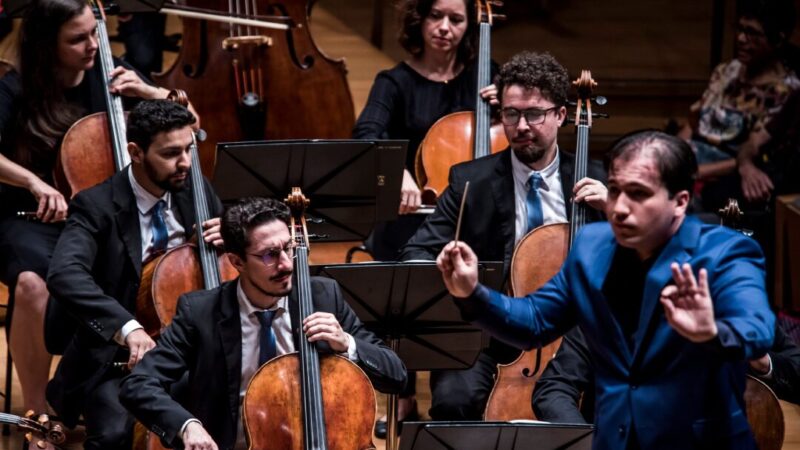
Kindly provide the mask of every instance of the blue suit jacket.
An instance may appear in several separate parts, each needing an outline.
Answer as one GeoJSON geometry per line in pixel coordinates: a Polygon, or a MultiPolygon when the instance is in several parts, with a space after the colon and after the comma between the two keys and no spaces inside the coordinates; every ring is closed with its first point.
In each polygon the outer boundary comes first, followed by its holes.
{"type": "Polygon", "coordinates": [[[632,429],[642,448],[653,449],[724,448],[755,448],[744,411],[745,361],[765,354],[773,340],[775,318],[769,308],[764,287],[763,255],[756,242],[724,227],[705,225],[688,216],[681,227],[664,248],[647,275],[634,349],[630,350],[602,292],[602,287],[618,245],[608,223],[589,224],[581,230],[561,271],[536,293],[522,299],[512,299],[480,285],[471,298],[458,302],[466,318],[482,326],[495,336],[517,347],[528,349],[548,343],[577,324],[581,327],[597,362],[596,374],[597,394],[594,449],[625,449],[632,429]],[[675,332],[666,321],[659,299],[661,290],[672,281],[670,263],[690,262],[696,273],[701,267],[708,270],[710,288],[719,335],[709,343],[693,344],[675,332]]]}

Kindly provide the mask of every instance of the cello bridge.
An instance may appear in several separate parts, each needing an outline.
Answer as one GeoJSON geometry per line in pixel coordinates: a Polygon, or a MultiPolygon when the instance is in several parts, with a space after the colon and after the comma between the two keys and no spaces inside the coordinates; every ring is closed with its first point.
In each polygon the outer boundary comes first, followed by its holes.
{"type": "Polygon", "coordinates": [[[254,36],[238,36],[225,38],[222,42],[222,50],[237,50],[240,46],[244,45],[267,46],[272,46],[272,38],[267,36],[259,35],[254,36]]]}

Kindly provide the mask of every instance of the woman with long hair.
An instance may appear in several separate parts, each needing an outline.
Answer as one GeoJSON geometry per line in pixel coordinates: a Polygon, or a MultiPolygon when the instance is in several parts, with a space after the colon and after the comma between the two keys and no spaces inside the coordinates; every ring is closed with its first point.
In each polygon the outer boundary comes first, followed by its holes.
{"type": "Polygon", "coordinates": [[[21,384],[25,411],[46,412],[45,387],[48,380],[51,358],[44,345],[44,314],[49,296],[45,280],[50,259],[67,213],[67,200],[54,186],[53,173],[60,143],[70,126],[83,116],[106,110],[103,94],[106,84],[112,92],[124,96],[126,109],[139,98],[165,98],[169,91],[148,84],[134,71],[117,61],[109,84],[103,79],[97,55],[98,47],[95,16],[83,0],[34,0],[27,11],[20,30],[19,43],[19,71],[12,71],[0,80],[0,280],[8,286],[13,313],[10,330],[9,343],[21,384]],[[34,221],[16,217],[19,211],[36,212],[34,221]]]}

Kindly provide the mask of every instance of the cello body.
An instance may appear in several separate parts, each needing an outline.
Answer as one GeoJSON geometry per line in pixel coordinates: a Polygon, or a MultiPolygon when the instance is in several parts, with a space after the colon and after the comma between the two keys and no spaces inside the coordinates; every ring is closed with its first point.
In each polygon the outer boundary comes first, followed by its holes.
{"type": "MultiPolygon", "coordinates": [[[[561,338],[539,349],[522,352],[516,360],[508,364],[500,364],[493,389],[490,394],[484,414],[484,419],[490,421],[506,421],[522,419],[536,419],[531,406],[531,400],[534,388],[543,371],[560,346],[561,338]]],[[[569,238],[570,228],[568,224],[560,223],[540,226],[522,238],[515,248],[512,258],[510,276],[511,295],[518,296],[526,295],[539,289],[559,271],[569,251],[569,238]]]]}
{"type": "MultiPolygon", "coordinates": [[[[204,149],[225,141],[308,138],[349,138],[354,122],[354,110],[343,61],[330,59],[318,49],[311,36],[308,24],[314,0],[285,0],[277,1],[251,0],[258,15],[289,16],[290,30],[270,30],[195,19],[183,18],[183,45],[175,64],[163,73],[153,76],[159,85],[186,90],[200,116],[207,118],[202,125],[208,136],[200,145],[204,173],[210,173],[215,161],[204,149]]],[[[228,13],[229,5],[240,4],[239,0],[188,0],[188,6],[228,13]]]]}
{"type": "MultiPolygon", "coordinates": [[[[297,353],[281,355],[261,367],[249,384],[243,405],[244,426],[250,439],[250,449],[304,450],[304,444],[301,384],[298,375],[300,371],[300,359],[297,353]]],[[[352,362],[340,356],[329,355],[320,358],[320,371],[324,409],[324,420],[327,430],[328,450],[358,450],[375,448],[371,436],[376,410],[375,393],[369,380],[362,370],[352,362]]]]}

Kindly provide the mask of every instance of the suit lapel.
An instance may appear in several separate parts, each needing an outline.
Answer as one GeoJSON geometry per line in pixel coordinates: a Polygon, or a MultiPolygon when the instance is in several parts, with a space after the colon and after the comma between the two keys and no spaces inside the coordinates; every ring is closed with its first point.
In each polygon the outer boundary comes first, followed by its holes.
{"type": "Polygon", "coordinates": [[[115,207],[115,212],[114,217],[120,234],[132,263],[137,273],[137,277],[141,277],[142,265],[142,247],[139,215],[134,194],[128,176],[128,168],[125,168],[114,175],[111,181],[112,187],[112,196],[115,207]]]}
{"type": "Polygon", "coordinates": [[[613,342],[620,354],[624,357],[626,364],[630,364],[633,356],[631,351],[627,344],[621,328],[608,305],[608,301],[603,292],[603,287],[614,259],[617,247],[616,241],[612,235],[610,240],[602,245],[597,245],[592,251],[593,256],[592,270],[588,272],[590,286],[592,292],[596,293],[600,302],[594,306],[594,310],[598,314],[597,333],[599,337],[611,330],[613,342]]]}
{"type": "Polygon", "coordinates": [[[648,273],[644,289],[637,331],[634,337],[635,341],[635,347],[634,356],[635,360],[640,360],[642,356],[640,353],[642,348],[646,349],[651,346],[643,345],[648,331],[652,324],[653,315],[660,302],[660,294],[662,289],[672,281],[671,265],[674,261],[682,264],[689,261],[692,249],[696,246],[700,230],[700,223],[692,217],[686,217],[678,231],[666,245],[648,273]]]}
{"type": "Polygon", "coordinates": [[[221,291],[220,312],[220,319],[218,323],[219,333],[224,354],[228,380],[228,389],[231,417],[238,417],[240,383],[241,379],[242,355],[242,340],[237,293],[238,281],[227,284],[221,291]]]}
{"type": "Polygon", "coordinates": [[[178,212],[179,220],[185,232],[186,241],[189,241],[194,233],[195,217],[195,212],[193,202],[191,184],[191,179],[187,177],[187,182],[189,187],[173,194],[173,199],[178,212]]]}
{"type": "Polygon", "coordinates": [[[515,202],[514,183],[511,165],[511,150],[507,149],[497,160],[495,167],[496,176],[491,183],[493,199],[496,206],[497,215],[501,218],[501,224],[500,231],[506,245],[504,253],[504,266],[509,266],[514,249],[515,241],[515,220],[516,216],[515,207],[515,202]]]}

